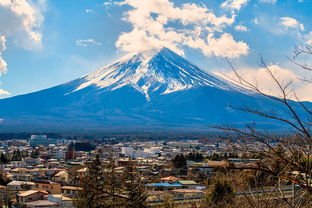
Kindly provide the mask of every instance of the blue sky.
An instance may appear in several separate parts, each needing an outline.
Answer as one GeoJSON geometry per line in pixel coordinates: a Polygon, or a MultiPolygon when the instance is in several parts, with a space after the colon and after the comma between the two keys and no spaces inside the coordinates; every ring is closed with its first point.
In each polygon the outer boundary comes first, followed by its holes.
{"type": "MultiPolygon", "coordinates": [[[[257,64],[257,55],[262,54],[282,78],[289,79],[295,78],[306,75],[286,60],[286,55],[292,55],[293,46],[312,42],[312,31],[311,16],[312,2],[307,0],[193,0],[123,0],[117,1],[93,0],[17,0],[12,4],[9,0],[0,0],[0,70],[2,74],[0,78],[0,93],[2,98],[31,92],[46,88],[72,80],[106,65],[129,52],[165,46],[170,48],[208,71],[228,73],[229,67],[226,63],[226,58],[230,58],[237,68],[250,77],[254,76],[261,80],[263,73],[257,64]]],[[[304,100],[312,100],[311,93],[312,85],[303,85],[295,80],[295,84],[304,100]]],[[[263,83],[270,88],[270,83],[263,83]]]]}

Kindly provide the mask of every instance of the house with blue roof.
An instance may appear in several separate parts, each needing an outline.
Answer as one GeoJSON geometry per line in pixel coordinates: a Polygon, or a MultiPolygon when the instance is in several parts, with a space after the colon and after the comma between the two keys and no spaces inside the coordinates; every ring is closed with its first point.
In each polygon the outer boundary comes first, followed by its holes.
{"type": "Polygon", "coordinates": [[[196,189],[197,184],[198,183],[192,180],[180,180],[173,183],[165,182],[154,183],[150,184],[146,184],[146,186],[158,191],[161,190],[171,190],[180,188],[187,189],[196,189]]]}

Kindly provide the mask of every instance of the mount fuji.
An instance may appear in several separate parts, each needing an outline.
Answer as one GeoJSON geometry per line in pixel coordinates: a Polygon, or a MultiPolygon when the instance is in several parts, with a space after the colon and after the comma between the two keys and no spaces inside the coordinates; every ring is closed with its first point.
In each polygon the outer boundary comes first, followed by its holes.
{"type": "Polygon", "coordinates": [[[159,50],[146,51],[127,55],[114,63],[75,80],[47,89],[36,92],[0,100],[0,130],[16,130],[20,131],[33,130],[61,130],[68,131],[72,130],[83,131],[151,131],[204,131],[208,129],[207,124],[231,124],[242,125],[246,123],[255,121],[264,128],[278,128],[269,120],[265,120],[255,116],[238,111],[230,107],[246,105],[263,109],[275,109],[280,113],[283,108],[253,92],[233,84],[213,74],[203,70],[167,48],[159,50]]]}

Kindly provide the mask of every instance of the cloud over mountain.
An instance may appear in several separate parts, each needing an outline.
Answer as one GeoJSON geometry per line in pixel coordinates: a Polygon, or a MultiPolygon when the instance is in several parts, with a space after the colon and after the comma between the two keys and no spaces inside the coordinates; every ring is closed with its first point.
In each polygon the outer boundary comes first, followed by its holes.
{"type": "Polygon", "coordinates": [[[185,3],[180,6],[177,6],[169,0],[151,0],[147,1],[131,0],[126,0],[115,4],[121,5],[127,5],[132,8],[125,13],[123,19],[132,25],[132,30],[121,34],[117,40],[116,45],[119,49],[130,52],[146,49],[168,47],[182,55],[184,54],[182,47],[185,46],[192,48],[201,50],[202,53],[208,56],[217,56],[231,58],[236,58],[242,55],[248,54],[249,45],[242,41],[236,41],[230,33],[226,33],[224,30],[235,22],[236,13],[243,5],[247,4],[247,0],[231,1],[227,1],[220,6],[225,8],[234,9],[235,11],[217,16],[214,11],[204,6],[200,6],[194,3],[185,3]],[[223,41],[229,44],[221,44],[223,41]]]}

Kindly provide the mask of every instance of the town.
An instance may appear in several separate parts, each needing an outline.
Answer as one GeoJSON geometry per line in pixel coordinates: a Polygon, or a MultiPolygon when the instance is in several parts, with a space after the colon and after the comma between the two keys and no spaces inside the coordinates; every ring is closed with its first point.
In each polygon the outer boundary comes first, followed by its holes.
{"type": "Polygon", "coordinates": [[[302,0],[289,1],[273,0],[95,0],[0,0],[0,208],[312,208],[312,34],[311,15],[312,1],[302,0]]]}
{"type": "MultiPolygon", "coordinates": [[[[208,182],[216,176],[224,173],[241,174],[246,171],[244,167],[255,165],[259,159],[241,152],[234,151],[240,145],[247,146],[238,142],[230,145],[228,140],[216,139],[185,139],[177,141],[155,140],[137,141],[133,142],[121,141],[113,137],[102,140],[74,140],[49,138],[45,135],[32,135],[26,140],[6,140],[1,143],[0,152],[1,174],[0,199],[4,207],[25,207],[29,208],[42,207],[75,207],[75,201],[79,193],[83,191],[83,179],[88,173],[91,164],[96,158],[101,163],[113,161],[115,175],[123,173],[129,165],[135,166],[137,172],[144,174],[143,185],[146,196],[146,205],[152,207],[160,207],[169,200],[173,203],[187,205],[201,202],[205,198],[209,186],[208,182]],[[235,148],[231,148],[234,144],[235,148]]],[[[285,183],[278,196],[286,200],[294,197],[295,186],[285,183]]],[[[242,192],[235,190],[236,197],[245,194],[253,194],[257,190],[242,192]]],[[[267,187],[265,191],[270,194],[275,193],[274,187],[267,187]]]]}

